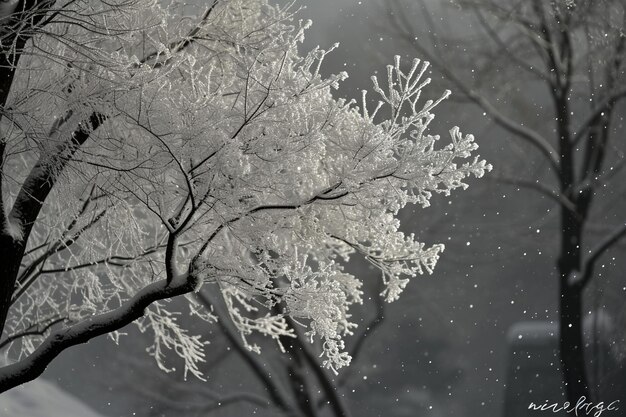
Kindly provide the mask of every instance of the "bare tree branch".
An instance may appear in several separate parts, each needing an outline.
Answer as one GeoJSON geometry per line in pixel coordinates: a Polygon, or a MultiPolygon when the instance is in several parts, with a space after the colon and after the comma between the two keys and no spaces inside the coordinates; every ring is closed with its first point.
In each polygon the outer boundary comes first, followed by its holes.
{"type": "Polygon", "coordinates": [[[538,69],[534,66],[530,65],[526,61],[522,60],[519,56],[511,52],[510,40],[503,40],[500,34],[489,24],[483,12],[479,9],[475,7],[474,11],[477,18],[480,23],[489,37],[491,39],[499,46],[498,53],[504,53],[511,61],[516,63],[520,68],[531,73],[531,74],[544,81],[550,83],[551,81],[548,75],[538,69]]]}
{"type": "Polygon", "coordinates": [[[152,402],[162,404],[170,409],[180,412],[187,412],[194,411],[198,413],[207,413],[216,409],[221,409],[228,405],[241,402],[245,402],[257,405],[263,408],[269,408],[268,400],[256,394],[245,392],[236,392],[223,396],[218,395],[205,388],[202,393],[203,397],[209,397],[209,399],[201,402],[195,402],[187,400],[183,402],[178,399],[171,398],[162,392],[154,390],[141,384],[136,384],[135,388],[140,394],[148,399],[152,402]]]}
{"type": "Polygon", "coordinates": [[[577,213],[577,207],[567,196],[538,181],[534,181],[500,176],[501,177],[492,177],[491,180],[505,184],[508,184],[522,187],[534,190],[553,200],[573,213],[577,213]]]}
{"type": "Polygon", "coordinates": [[[592,278],[596,263],[603,254],[626,235],[626,222],[620,227],[616,228],[612,233],[607,236],[592,249],[589,251],[589,255],[585,261],[584,266],[580,274],[572,276],[569,282],[571,286],[579,288],[585,288],[592,278]]]}
{"type": "MultiPolygon", "coordinates": [[[[267,376],[263,366],[254,354],[242,346],[239,338],[222,319],[219,319],[217,323],[231,344],[232,347],[238,351],[240,355],[267,389],[271,399],[280,409],[288,413],[292,413],[294,409],[290,400],[286,398],[283,388],[279,386],[277,381],[267,376]]],[[[218,308],[201,290],[193,295],[199,303],[209,310],[213,307],[218,308]]],[[[228,315],[220,314],[222,318],[228,315]]]]}
{"type": "MultiPolygon", "coordinates": [[[[363,331],[357,336],[357,340],[350,352],[353,360],[354,361],[358,360],[363,350],[368,339],[382,324],[384,319],[384,312],[385,312],[383,299],[377,293],[376,296],[372,297],[376,305],[376,313],[370,320],[368,324],[364,326],[363,331]]],[[[348,373],[345,373],[343,377],[340,378],[339,385],[344,385],[348,377],[348,373]]]]}
{"type": "Polygon", "coordinates": [[[95,112],[88,118],[89,127],[79,125],[78,129],[72,133],[67,141],[56,148],[54,154],[43,153],[27,177],[21,190],[17,197],[8,218],[19,221],[23,231],[23,239],[27,240],[30,231],[48,195],[54,186],[59,174],[78,149],[82,146],[89,137],[106,119],[105,115],[95,112]]]}
{"type": "Polygon", "coordinates": [[[429,50],[419,43],[414,40],[410,33],[403,32],[398,34],[401,37],[421,54],[427,58],[448,80],[452,82],[455,87],[471,101],[481,108],[493,119],[495,123],[516,136],[524,140],[532,145],[547,159],[553,169],[556,176],[560,170],[560,165],[556,151],[550,143],[541,135],[537,132],[525,126],[521,125],[497,109],[483,96],[477,91],[472,89],[455,74],[450,70],[448,65],[443,62],[429,50]]]}
{"type": "Polygon", "coordinates": [[[626,96],[626,86],[610,92],[608,96],[604,98],[601,102],[597,104],[594,110],[590,112],[580,124],[575,131],[576,133],[573,139],[573,143],[578,143],[588,131],[592,125],[592,122],[603,113],[607,111],[608,107],[613,105],[620,99],[626,96]]]}
{"type": "Polygon", "coordinates": [[[331,378],[311,352],[306,343],[303,343],[304,337],[297,332],[297,327],[292,318],[287,318],[295,332],[296,330],[297,337],[290,342],[297,345],[298,352],[302,354],[309,368],[315,375],[323,390],[327,402],[333,410],[336,417],[348,417],[351,415],[347,406],[341,397],[338,392],[338,386],[334,385],[331,378]]]}
{"type": "Polygon", "coordinates": [[[620,151],[620,157],[623,158],[619,161],[612,167],[604,172],[603,174],[593,178],[586,178],[581,182],[578,183],[574,191],[575,193],[579,193],[585,191],[589,191],[599,186],[599,185],[606,184],[626,166],[626,159],[620,151]]]}

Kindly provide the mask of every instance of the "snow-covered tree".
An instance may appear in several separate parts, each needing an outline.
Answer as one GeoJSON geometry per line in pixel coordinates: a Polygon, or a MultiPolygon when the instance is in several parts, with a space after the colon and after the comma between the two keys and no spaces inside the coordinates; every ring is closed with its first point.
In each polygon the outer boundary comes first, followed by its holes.
{"type": "Polygon", "coordinates": [[[456,126],[450,130],[450,141],[438,146],[439,137],[428,132],[434,109],[449,93],[422,101],[422,92],[428,83],[428,63],[417,60],[405,68],[398,57],[381,83],[373,76],[373,91],[381,101],[373,109],[363,92],[362,104],[333,98],[331,92],[347,74],[323,78],[318,71],[327,52],[318,48],[302,56],[297,49],[310,22],[294,21],[292,8],[273,6],[262,0],[216,0],[201,11],[183,3],[148,0],[21,0],[7,3],[2,12],[0,69],[1,153],[0,268],[0,322],[3,330],[0,342],[6,365],[0,369],[0,389],[4,391],[38,376],[62,350],[103,334],[120,337],[119,329],[132,322],[155,337],[148,351],[164,371],[170,369],[163,359],[165,350],[172,349],[184,359],[185,371],[203,379],[198,364],[204,360],[205,342],[182,327],[177,320],[180,313],[193,314],[212,322],[216,318],[193,297],[202,285],[223,297],[229,316],[249,350],[259,350],[247,337],[255,332],[276,339],[295,335],[286,318],[307,327],[308,337],[321,339],[325,367],[335,370],[350,363],[343,339],[356,325],[350,321],[349,306],[361,302],[361,282],[342,268],[353,253],[364,257],[381,272],[386,301],[396,300],[412,276],[433,270],[444,245],[428,246],[401,232],[396,215],[407,203],[428,206],[431,195],[466,187],[464,180],[471,175],[479,177],[491,166],[471,154],[477,147],[471,135],[462,135],[456,126]],[[184,294],[188,300],[186,312],[173,311],[167,300],[184,294]]]}

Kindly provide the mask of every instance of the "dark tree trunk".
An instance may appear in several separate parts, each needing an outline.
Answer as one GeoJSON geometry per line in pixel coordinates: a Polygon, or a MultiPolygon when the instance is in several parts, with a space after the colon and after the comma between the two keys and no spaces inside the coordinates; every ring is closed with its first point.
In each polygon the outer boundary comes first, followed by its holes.
{"type": "Polygon", "coordinates": [[[14,240],[11,236],[4,233],[0,235],[0,337],[2,335],[10,306],[16,280],[19,272],[20,264],[24,249],[22,245],[14,240]]]}
{"type": "Polygon", "coordinates": [[[26,245],[37,218],[48,196],[55,184],[57,177],[75,153],[90,136],[90,131],[96,130],[107,118],[103,115],[94,112],[89,119],[89,129],[81,124],[71,135],[67,142],[57,147],[56,154],[50,155],[43,154],[31,170],[15,200],[11,213],[6,215],[2,213],[2,227],[11,220],[5,217],[17,217],[21,235],[16,241],[4,230],[0,231],[0,303],[0,335],[2,334],[18,276],[19,270],[26,245]]]}
{"type": "Polygon", "coordinates": [[[571,283],[570,279],[575,272],[580,270],[581,256],[581,243],[582,230],[580,220],[569,210],[563,208],[561,214],[562,218],[561,227],[561,256],[558,263],[558,267],[560,275],[559,327],[560,334],[559,339],[560,359],[565,392],[570,403],[575,404],[581,397],[590,398],[584,353],[583,317],[583,306],[582,293],[584,287],[571,283]]]}
{"type": "MultiPolygon", "coordinates": [[[[55,0],[20,0],[15,7],[13,15],[10,20],[3,23],[3,27],[7,33],[14,33],[3,40],[3,45],[0,49],[0,109],[4,112],[13,81],[16,68],[26,43],[32,34],[31,30],[41,24],[46,15],[47,8],[54,5],[55,0]]],[[[25,243],[16,241],[7,232],[7,211],[2,203],[3,195],[2,191],[4,150],[6,142],[4,137],[0,137],[0,207],[1,211],[0,216],[0,336],[2,336],[17,278],[24,250],[25,243]]]]}
{"type": "MultiPolygon", "coordinates": [[[[22,259],[17,254],[15,242],[11,236],[7,233],[8,229],[8,220],[6,216],[6,211],[3,200],[3,163],[6,141],[4,137],[0,137],[0,339],[2,335],[5,322],[20,264],[16,259],[22,259]]],[[[16,60],[20,58],[10,54],[5,54],[3,50],[0,50],[0,109],[4,111],[6,103],[14,77],[15,69],[11,64],[12,60],[16,60]]]]}
{"type": "Polygon", "coordinates": [[[582,291],[578,288],[573,288],[562,281],[560,305],[560,341],[560,349],[561,353],[560,357],[565,386],[565,391],[569,402],[575,404],[582,396],[590,400],[590,393],[587,380],[587,376],[584,355],[584,339],[582,321],[582,291]]]}

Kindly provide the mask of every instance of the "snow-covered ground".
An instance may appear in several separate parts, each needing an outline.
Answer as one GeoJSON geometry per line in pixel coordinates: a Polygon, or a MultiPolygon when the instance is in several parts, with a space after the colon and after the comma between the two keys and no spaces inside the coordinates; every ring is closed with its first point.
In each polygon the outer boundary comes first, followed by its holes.
{"type": "Polygon", "coordinates": [[[75,397],[58,388],[53,383],[39,379],[21,386],[0,395],[0,417],[12,417],[16,416],[23,417],[103,417],[94,411],[75,397]]]}

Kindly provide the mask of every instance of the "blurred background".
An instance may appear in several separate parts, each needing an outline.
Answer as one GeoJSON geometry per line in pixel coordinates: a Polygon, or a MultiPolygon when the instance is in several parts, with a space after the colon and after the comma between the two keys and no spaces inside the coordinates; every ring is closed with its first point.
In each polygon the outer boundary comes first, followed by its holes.
{"type": "MultiPolygon", "coordinates": [[[[620,409],[604,412],[609,417],[626,416],[626,237],[623,232],[626,216],[625,125],[625,3],[620,0],[439,1],[435,0],[302,0],[293,7],[305,6],[298,16],[314,20],[302,48],[341,46],[325,60],[326,75],[346,70],[350,76],[336,93],[340,96],[360,99],[362,89],[371,89],[370,75],[386,76],[385,66],[398,54],[407,66],[415,56],[430,61],[432,82],[426,98],[438,98],[445,88],[453,91],[452,97],[439,106],[431,129],[447,140],[447,131],[454,125],[476,136],[481,155],[495,167],[485,180],[471,181],[469,190],[449,197],[435,196],[429,209],[409,207],[400,213],[405,232],[414,232],[425,244],[444,243],[447,247],[433,275],[414,278],[399,301],[383,305],[376,296],[380,291],[378,274],[356,260],[349,268],[365,280],[365,304],[353,312],[361,326],[348,341],[355,362],[337,375],[319,370],[316,349],[303,338],[285,342],[288,352],[282,354],[274,344],[261,340],[263,355],[247,352],[228,323],[209,327],[190,321],[189,326],[210,340],[206,369],[209,381],[183,380],[182,370],[162,373],[144,351],[148,343],[133,327],[117,346],[105,336],[65,352],[46,372],[43,378],[103,416],[233,416],[237,415],[368,416],[528,416],[543,412],[527,410],[530,403],[547,404],[566,402],[558,356],[560,299],[577,295],[559,285],[564,274],[571,283],[581,282],[582,317],[568,317],[583,332],[583,356],[589,396],[597,403],[619,401],[620,409]],[[559,144],[567,133],[570,145],[565,164],[559,144]],[[574,223],[563,222],[563,209],[576,214],[574,223]],[[567,160],[575,177],[567,179],[567,160]]],[[[41,383],[37,381],[30,390],[42,399],[41,383]]],[[[219,302],[204,294],[220,313],[219,302]]]]}

